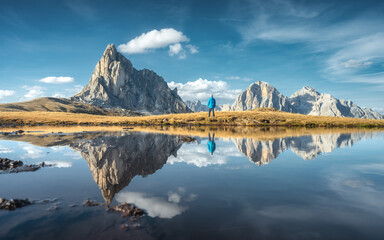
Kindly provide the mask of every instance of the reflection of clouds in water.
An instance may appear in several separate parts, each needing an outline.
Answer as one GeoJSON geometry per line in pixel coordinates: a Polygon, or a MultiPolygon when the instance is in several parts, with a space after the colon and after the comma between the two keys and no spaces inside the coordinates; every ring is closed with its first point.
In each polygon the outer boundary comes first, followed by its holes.
{"type": "Polygon", "coordinates": [[[21,144],[21,148],[25,151],[28,152],[20,157],[24,159],[26,158],[30,158],[35,159],[40,158],[44,156],[43,151],[42,149],[34,146],[30,145],[21,144]]]}
{"type": "Polygon", "coordinates": [[[326,177],[329,182],[329,188],[338,194],[344,201],[357,208],[365,209],[376,213],[377,208],[384,208],[384,202],[381,200],[384,199],[384,192],[381,185],[375,185],[374,180],[380,179],[383,180],[384,174],[384,164],[368,164],[364,165],[356,165],[345,168],[341,173],[339,169],[335,169],[326,177]]]}
{"type": "Polygon", "coordinates": [[[11,149],[9,148],[7,148],[5,147],[0,145],[0,154],[11,153],[15,152],[11,149]]]}
{"type": "Polygon", "coordinates": [[[53,146],[48,149],[50,149],[55,152],[57,152],[65,150],[67,148],[64,146],[53,146]]]}
{"type": "Polygon", "coordinates": [[[182,213],[189,207],[180,205],[181,201],[190,202],[197,198],[197,194],[192,194],[186,195],[184,188],[179,188],[177,192],[169,191],[168,194],[168,199],[161,197],[155,197],[145,193],[135,192],[122,192],[117,194],[116,200],[120,203],[126,202],[131,203],[142,209],[146,211],[150,217],[154,217],[165,218],[169,219],[182,213]]]}
{"type": "MultiPolygon", "coordinates": [[[[82,157],[80,153],[71,149],[70,149],[66,146],[55,146],[47,148],[43,147],[39,147],[29,144],[22,143],[18,145],[21,146],[19,147],[27,153],[21,155],[22,160],[23,159],[36,159],[45,157],[50,151],[54,154],[62,154],[63,156],[67,156],[72,158],[73,159],[81,159],[82,157]]],[[[57,163],[58,163],[56,167],[71,167],[73,163],[69,162],[61,161],[57,161],[57,163]]],[[[46,163],[48,163],[47,160],[46,163]]]]}
{"type": "Polygon", "coordinates": [[[195,201],[196,200],[198,195],[196,194],[190,193],[192,194],[190,194],[184,198],[184,201],[189,202],[195,201]]]}
{"type": "Polygon", "coordinates": [[[61,168],[68,168],[72,167],[72,162],[64,161],[45,161],[45,164],[52,165],[54,166],[52,167],[61,168]]]}
{"type": "MultiPolygon", "coordinates": [[[[328,171],[326,179],[328,181],[326,189],[330,189],[330,192],[315,194],[304,195],[305,201],[299,204],[289,203],[281,205],[268,205],[258,209],[251,205],[243,211],[241,215],[242,218],[252,220],[255,216],[259,215],[262,220],[259,224],[266,231],[270,231],[279,227],[281,231],[289,231],[296,229],[292,234],[292,238],[307,239],[312,239],[315,237],[307,234],[312,233],[316,234],[316,239],[338,238],[323,233],[327,232],[321,225],[326,222],[328,226],[340,226],[344,228],[358,229],[363,232],[368,232],[372,229],[379,228],[383,217],[382,209],[384,208],[384,193],[381,186],[376,186],[372,180],[379,176],[368,176],[364,173],[371,172],[375,172],[382,176],[380,171],[384,170],[384,163],[381,167],[376,164],[371,165],[349,167],[341,172],[340,168],[334,169],[329,173],[328,171]]],[[[368,237],[365,239],[372,239],[368,237]]]]}
{"type": "Polygon", "coordinates": [[[158,197],[151,197],[147,194],[143,193],[131,192],[122,192],[117,195],[117,201],[121,203],[125,202],[134,204],[138,207],[143,209],[147,212],[150,217],[171,218],[184,212],[188,207],[181,206],[176,203],[168,202],[164,198],[158,197]]]}
{"type": "Polygon", "coordinates": [[[252,167],[251,165],[240,165],[238,166],[232,166],[226,167],[226,169],[233,170],[239,170],[248,169],[252,167]]]}
{"type": "Polygon", "coordinates": [[[371,186],[374,184],[370,181],[358,179],[350,179],[343,182],[343,184],[352,188],[360,188],[366,186],[371,186]]]}
{"type": "Polygon", "coordinates": [[[177,157],[172,156],[168,159],[167,163],[171,164],[184,162],[185,163],[194,165],[198,167],[206,167],[210,165],[223,165],[227,163],[231,157],[237,156],[241,157],[242,155],[236,148],[231,142],[225,143],[225,146],[216,145],[216,152],[211,156],[207,148],[207,142],[203,140],[202,144],[189,144],[183,145],[177,153],[177,157]]]}
{"type": "Polygon", "coordinates": [[[73,159],[82,159],[81,153],[76,151],[72,151],[64,153],[65,156],[68,156],[72,158],[73,159]]]}
{"type": "MultiPolygon", "coordinates": [[[[383,186],[376,182],[382,182],[384,175],[384,164],[368,164],[364,165],[357,165],[327,169],[325,180],[327,191],[323,191],[302,195],[303,201],[296,204],[287,200],[285,204],[268,204],[259,208],[249,204],[240,214],[243,219],[253,220],[255,216],[259,215],[262,220],[259,224],[264,230],[268,231],[277,227],[287,228],[287,232],[298,225],[307,230],[313,228],[313,233],[318,234],[319,238],[327,238],[322,230],[322,224],[327,222],[327,225],[341,225],[345,228],[357,228],[363,231],[372,229],[380,226],[383,215],[384,202],[382,200],[384,196],[383,186]]],[[[307,236],[302,239],[310,239],[314,237],[307,236]]],[[[301,231],[295,231],[293,236],[301,231]]]]}
{"type": "Polygon", "coordinates": [[[66,146],[54,146],[49,148],[54,152],[64,152],[63,155],[66,156],[71,157],[73,159],[82,159],[80,152],[70,149],[66,146]]]}
{"type": "Polygon", "coordinates": [[[171,202],[175,203],[179,203],[182,197],[181,195],[175,192],[170,191],[169,193],[168,191],[168,201],[171,202]]]}

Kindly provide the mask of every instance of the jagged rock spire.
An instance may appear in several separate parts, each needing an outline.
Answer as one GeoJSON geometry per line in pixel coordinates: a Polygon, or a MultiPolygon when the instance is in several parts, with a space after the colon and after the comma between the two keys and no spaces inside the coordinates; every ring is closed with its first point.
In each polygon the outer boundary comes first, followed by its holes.
{"type": "Polygon", "coordinates": [[[151,70],[145,69],[139,71],[134,68],[131,62],[116,50],[114,44],[109,44],[105,50],[101,58],[97,64],[89,82],[82,91],[71,98],[71,100],[91,104],[105,108],[113,108],[131,110],[151,114],[158,114],[175,113],[190,112],[190,110],[179,96],[176,91],[172,91],[168,86],[164,79],[151,70]]]}

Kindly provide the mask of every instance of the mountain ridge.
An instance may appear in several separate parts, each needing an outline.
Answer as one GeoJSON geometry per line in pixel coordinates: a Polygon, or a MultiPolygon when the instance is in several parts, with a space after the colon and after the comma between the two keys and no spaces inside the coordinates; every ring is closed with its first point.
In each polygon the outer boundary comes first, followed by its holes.
{"type": "Polygon", "coordinates": [[[306,115],[321,116],[346,117],[369,119],[384,119],[384,116],[376,112],[369,108],[363,108],[358,106],[350,100],[338,99],[330,94],[324,93],[320,93],[312,87],[306,86],[292,94],[289,98],[281,94],[277,89],[267,82],[258,81],[253,83],[244,91],[240,94],[230,108],[231,111],[238,111],[251,110],[257,108],[263,108],[267,107],[287,112],[298,113],[306,115]]]}

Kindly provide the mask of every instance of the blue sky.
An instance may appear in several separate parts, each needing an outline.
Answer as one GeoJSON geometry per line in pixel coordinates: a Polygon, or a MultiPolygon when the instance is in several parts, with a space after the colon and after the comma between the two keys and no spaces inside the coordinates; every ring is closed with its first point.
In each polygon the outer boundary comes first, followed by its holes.
{"type": "Polygon", "coordinates": [[[338,98],[351,100],[361,106],[372,107],[384,113],[384,3],[380,1],[286,1],[282,0],[260,1],[227,0],[219,1],[85,1],[79,0],[47,1],[8,1],[0,0],[0,102],[13,102],[43,96],[56,96],[67,97],[74,94],[87,84],[95,66],[108,43],[114,43],[133,64],[137,69],[148,68],[158,73],[173,87],[177,86],[184,100],[205,100],[213,92],[221,103],[232,103],[235,96],[253,82],[259,80],[271,83],[284,95],[289,96],[304,86],[312,86],[320,92],[329,93],[338,98]]]}

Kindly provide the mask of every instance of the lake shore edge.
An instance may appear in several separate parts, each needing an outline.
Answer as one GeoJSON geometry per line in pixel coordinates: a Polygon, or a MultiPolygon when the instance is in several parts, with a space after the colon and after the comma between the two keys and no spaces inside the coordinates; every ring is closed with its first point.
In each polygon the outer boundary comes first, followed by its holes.
{"type": "Polygon", "coordinates": [[[0,112],[0,128],[23,126],[221,126],[234,127],[238,126],[257,127],[323,127],[327,128],[332,127],[363,128],[384,128],[384,120],[364,119],[340,117],[313,116],[277,111],[278,110],[263,109],[264,110],[240,111],[216,112],[216,116],[209,118],[206,112],[142,116],[114,116],[96,115],[79,113],[57,112],[0,112]]]}

